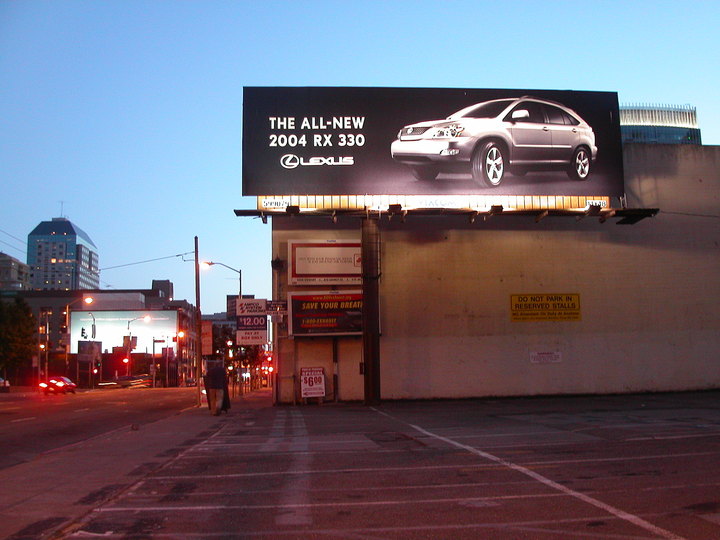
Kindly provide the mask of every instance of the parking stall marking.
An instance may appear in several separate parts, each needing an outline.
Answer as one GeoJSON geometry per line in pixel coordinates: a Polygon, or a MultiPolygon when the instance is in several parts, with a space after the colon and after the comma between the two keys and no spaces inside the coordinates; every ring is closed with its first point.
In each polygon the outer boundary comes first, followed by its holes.
{"type": "Polygon", "coordinates": [[[24,417],[26,418],[14,419],[9,422],[14,423],[29,421],[34,420],[37,418],[35,417],[24,417]]]}
{"type": "Polygon", "coordinates": [[[579,500],[600,509],[656,535],[669,540],[684,540],[682,537],[659,527],[633,514],[626,512],[580,492],[571,489],[527,468],[481,450],[431,432],[417,425],[409,423],[377,409],[372,408],[379,414],[408,426],[422,434],[436,439],[449,445],[463,450],[529,477],[561,493],[579,500]]]}

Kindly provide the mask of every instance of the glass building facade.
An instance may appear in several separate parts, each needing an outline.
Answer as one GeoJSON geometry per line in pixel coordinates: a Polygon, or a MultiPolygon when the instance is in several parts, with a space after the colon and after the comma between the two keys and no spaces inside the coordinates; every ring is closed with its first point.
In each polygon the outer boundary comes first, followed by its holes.
{"type": "Polygon", "coordinates": [[[27,262],[30,269],[30,287],[35,290],[62,290],[99,289],[99,260],[96,246],[85,232],[65,218],[54,218],[50,221],[41,222],[28,236],[27,262]]]}
{"type": "Polygon", "coordinates": [[[620,105],[620,123],[622,142],[627,143],[638,142],[656,144],[685,144],[702,145],[701,134],[698,126],[696,109],[689,105],[678,106],[666,105],[620,105]]]}

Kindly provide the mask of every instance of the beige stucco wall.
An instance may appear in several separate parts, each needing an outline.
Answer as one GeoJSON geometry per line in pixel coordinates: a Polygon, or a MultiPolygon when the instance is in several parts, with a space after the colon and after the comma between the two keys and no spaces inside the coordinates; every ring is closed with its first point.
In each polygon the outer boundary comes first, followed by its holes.
{"type": "MultiPolygon", "coordinates": [[[[672,390],[720,388],[720,147],[633,145],[624,147],[627,203],[629,207],[659,207],[659,215],[630,226],[616,225],[614,220],[547,218],[536,224],[532,218],[496,216],[485,222],[443,216],[382,222],[382,276],[380,281],[381,337],[381,386],[383,399],[430,398],[672,390]],[[580,294],[582,320],[562,322],[512,322],[510,315],[510,294],[569,293],[580,294]],[[541,364],[531,362],[532,352],[554,352],[557,362],[541,364]]],[[[280,340],[281,375],[307,363],[326,366],[326,373],[339,373],[339,399],[363,399],[363,380],[358,368],[362,355],[361,339],[339,338],[337,367],[332,364],[332,339],[316,338],[309,340],[280,340]]],[[[299,238],[360,238],[359,220],[334,225],[328,220],[282,218],[273,223],[273,254],[287,260],[287,240],[299,238]]],[[[292,401],[292,389],[287,385],[280,391],[280,401],[292,401]]],[[[276,285],[281,296],[288,291],[281,272],[276,285]]]]}

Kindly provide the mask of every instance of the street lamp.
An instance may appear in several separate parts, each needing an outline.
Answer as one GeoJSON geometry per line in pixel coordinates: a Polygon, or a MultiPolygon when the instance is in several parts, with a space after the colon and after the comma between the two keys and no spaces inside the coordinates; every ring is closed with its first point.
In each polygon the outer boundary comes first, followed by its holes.
{"type": "Polygon", "coordinates": [[[122,360],[127,366],[127,371],[126,375],[130,376],[130,363],[131,353],[133,349],[132,340],[132,336],[130,328],[131,323],[138,320],[142,320],[146,323],[150,323],[152,319],[150,315],[145,315],[143,316],[128,320],[127,325],[128,334],[127,338],[127,351],[126,358],[122,360]]]}
{"type": "MultiPolygon", "coordinates": [[[[64,344],[65,352],[65,368],[66,374],[68,374],[69,368],[69,349],[71,348],[70,335],[70,306],[80,302],[90,305],[94,302],[94,298],[91,296],[85,296],[67,303],[65,309],[65,330],[67,338],[67,343],[64,344]]],[[[76,358],[76,373],[75,382],[79,385],[79,363],[76,358]]],[[[94,341],[96,328],[94,318],[93,316],[93,323],[91,333],[91,340],[92,338],[94,341]]]]}
{"type": "Polygon", "coordinates": [[[202,267],[206,269],[214,265],[219,265],[224,267],[237,273],[239,277],[238,299],[242,299],[242,274],[241,270],[231,267],[221,262],[207,261],[202,263],[201,262],[202,267]]]}

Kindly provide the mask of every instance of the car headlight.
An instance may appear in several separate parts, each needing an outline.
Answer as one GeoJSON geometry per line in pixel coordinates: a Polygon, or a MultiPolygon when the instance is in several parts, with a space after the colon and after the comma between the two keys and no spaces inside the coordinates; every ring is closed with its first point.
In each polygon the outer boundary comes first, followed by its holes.
{"type": "Polygon", "coordinates": [[[432,138],[454,138],[459,136],[464,130],[464,126],[457,124],[452,124],[445,126],[440,126],[435,128],[432,134],[432,138]]]}

